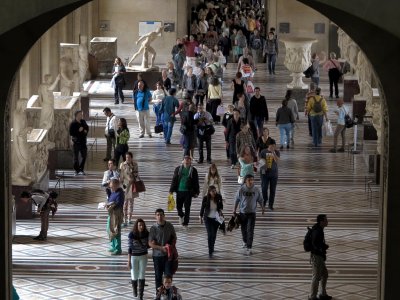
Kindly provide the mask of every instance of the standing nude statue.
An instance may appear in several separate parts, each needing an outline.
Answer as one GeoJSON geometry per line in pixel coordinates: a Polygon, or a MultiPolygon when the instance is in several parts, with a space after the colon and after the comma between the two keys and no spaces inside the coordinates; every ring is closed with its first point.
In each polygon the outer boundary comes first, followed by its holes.
{"type": "Polygon", "coordinates": [[[148,53],[152,54],[151,62],[150,67],[151,69],[154,65],[154,61],[156,56],[156,52],[154,48],[149,45],[157,38],[157,37],[165,27],[166,26],[161,26],[156,29],[156,30],[149,33],[141,37],[136,41],[136,45],[142,42],[142,43],[139,49],[136,53],[134,53],[128,64],[129,67],[131,64],[139,54],[143,51],[142,68],[146,68],[145,69],[149,68],[148,63],[148,53]]]}
{"type": "Polygon", "coordinates": [[[59,81],[61,76],[59,74],[53,83],[52,81],[52,77],[49,73],[44,76],[44,82],[40,85],[38,90],[40,106],[42,107],[39,124],[39,128],[48,130],[52,127],[54,119],[54,97],[53,93],[59,81]]]}

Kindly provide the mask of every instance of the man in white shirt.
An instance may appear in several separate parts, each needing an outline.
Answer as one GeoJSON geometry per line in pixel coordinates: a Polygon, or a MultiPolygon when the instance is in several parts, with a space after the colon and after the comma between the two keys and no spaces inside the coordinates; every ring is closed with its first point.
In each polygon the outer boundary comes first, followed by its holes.
{"type": "Polygon", "coordinates": [[[114,152],[116,140],[116,136],[115,134],[118,128],[117,127],[117,117],[112,113],[110,108],[106,106],[103,110],[104,115],[108,118],[107,119],[105,129],[105,135],[107,143],[106,152],[106,156],[103,161],[107,161],[111,159],[114,152]]]}
{"type": "Polygon", "coordinates": [[[108,162],[108,168],[104,173],[102,181],[102,187],[104,187],[107,194],[107,198],[111,193],[111,190],[109,186],[110,183],[112,179],[118,179],[119,181],[120,176],[119,171],[118,171],[116,166],[116,162],[114,159],[110,159],[108,162]]]}

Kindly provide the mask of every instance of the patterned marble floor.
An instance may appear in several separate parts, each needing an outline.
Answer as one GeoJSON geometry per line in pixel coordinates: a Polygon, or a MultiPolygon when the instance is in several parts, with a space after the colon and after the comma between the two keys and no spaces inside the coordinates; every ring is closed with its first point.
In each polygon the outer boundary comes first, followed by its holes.
{"type": "MultiPolygon", "coordinates": [[[[317,214],[328,213],[329,225],[325,230],[327,242],[330,246],[327,264],[329,270],[328,291],[337,300],[376,300],[378,235],[378,187],[372,187],[372,198],[365,192],[365,184],[368,173],[363,157],[346,153],[328,153],[333,138],[324,138],[322,149],[311,149],[305,117],[302,113],[296,134],[295,148],[282,151],[275,211],[258,214],[255,231],[254,253],[250,256],[243,255],[239,230],[217,237],[215,258],[208,259],[206,232],[197,217],[200,207],[200,199],[193,200],[191,225],[188,232],[179,227],[176,212],[167,212],[167,217],[175,226],[178,235],[179,269],[174,279],[175,283],[182,291],[184,299],[256,299],[307,299],[311,275],[309,256],[303,251],[302,242],[307,226],[312,225],[317,214]]],[[[154,210],[159,207],[166,208],[168,190],[174,167],[180,163],[182,154],[176,125],[171,146],[166,147],[161,137],[138,139],[138,127],[130,99],[126,104],[114,105],[107,82],[97,82],[91,98],[91,143],[95,143],[89,155],[87,177],[72,177],[72,170],[62,170],[65,186],[61,184],[58,215],[50,222],[48,242],[38,242],[31,240],[39,231],[40,226],[38,218],[30,220],[18,220],[13,248],[14,284],[22,299],[132,299],[132,295],[127,267],[127,236],[129,229],[123,229],[123,255],[114,257],[107,254],[106,213],[97,209],[97,204],[105,199],[100,184],[106,165],[102,160],[105,154],[105,140],[102,134],[105,122],[102,112],[103,107],[108,106],[119,116],[127,118],[132,137],[129,144],[139,165],[140,174],[147,186],[147,192],[135,201],[135,217],[142,217],[150,226],[154,221],[154,210]]],[[[267,98],[271,120],[268,125],[272,136],[279,139],[279,133],[273,122],[275,113],[285,93],[285,85],[290,79],[286,70],[279,64],[276,77],[267,77],[264,65],[259,64],[255,82],[267,98]]],[[[233,198],[237,189],[236,174],[225,157],[222,126],[217,126],[212,145],[212,157],[224,179],[225,214],[229,215],[233,208],[233,198]]],[[[154,278],[150,254],[146,277],[145,299],[154,299],[154,278]]],[[[230,103],[232,92],[228,88],[235,69],[230,64],[225,74],[224,89],[225,103],[230,103]]],[[[208,165],[196,165],[202,185],[208,165]]],[[[335,101],[329,101],[330,119],[334,120],[335,101]]],[[[327,90],[327,77],[322,77],[322,89],[327,90]]],[[[351,129],[348,133],[349,141],[353,134],[351,129]]]]}

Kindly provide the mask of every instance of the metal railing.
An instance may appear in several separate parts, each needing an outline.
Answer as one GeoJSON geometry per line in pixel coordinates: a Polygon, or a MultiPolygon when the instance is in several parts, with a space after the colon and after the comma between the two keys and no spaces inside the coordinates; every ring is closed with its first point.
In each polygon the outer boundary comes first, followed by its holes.
{"type": "Polygon", "coordinates": [[[61,181],[63,184],[63,189],[65,189],[65,176],[64,171],[60,174],[56,174],[56,177],[57,181],[54,187],[54,189],[58,189],[58,193],[60,196],[61,192],[61,181]]]}

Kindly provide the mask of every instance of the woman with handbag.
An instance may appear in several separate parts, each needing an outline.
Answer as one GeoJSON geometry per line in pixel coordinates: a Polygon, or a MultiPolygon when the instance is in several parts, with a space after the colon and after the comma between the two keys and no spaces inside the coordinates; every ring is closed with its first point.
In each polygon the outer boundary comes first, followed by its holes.
{"type": "Polygon", "coordinates": [[[217,193],[216,187],[212,185],[208,189],[207,195],[203,197],[203,199],[199,217],[201,224],[204,221],[207,230],[208,242],[209,257],[212,258],[213,256],[215,243],[218,229],[223,219],[223,212],[222,214],[223,207],[223,203],[222,196],[217,193]]]}
{"type": "Polygon", "coordinates": [[[128,151],[129,149],[128,145],[128,141],[130,137],[129,129],[127,127],[127,122],[125,118],[120,118],[118,121],[118,128],[116,134],[116,144],[114,152],[114,157],[117,165],[119,164],[119,160],[122,155],[122,158],[124,162],[125,160],[125,155],[128,151]]]}
{"type": "Polygon", "coordinates": [[[120,168],[120,181],[125,191],[125,199],[123,209],[123,214],[124,216],[123,221],[123,225],[125,228],[128,224],[132,224],[132,219],[134,202],[134,198],[139,197],[139,193],[133,191],[134,189],[133,187],[134,183],[138,177],[138,164],[133,160],[133,156],[132,152],[127,152],[125,155],[125,161],[121,163],[120,168]]]}
{"type": "Polygon", "coordinates": [[[330,54],[330,59],[326,61],[322,68],[327,71],[328,71],[330,90],[330,96],[328,97],[332,98],[333,96],[333,85],[335,89],[335,97],[339,99],[339,94],[338,85],[339,79],[342,75],[340,62],[336,59],[336,55],[333,51],[330,54]]]}

